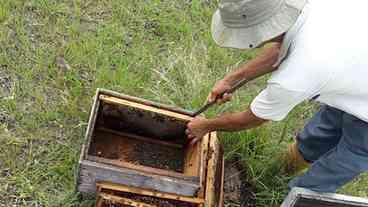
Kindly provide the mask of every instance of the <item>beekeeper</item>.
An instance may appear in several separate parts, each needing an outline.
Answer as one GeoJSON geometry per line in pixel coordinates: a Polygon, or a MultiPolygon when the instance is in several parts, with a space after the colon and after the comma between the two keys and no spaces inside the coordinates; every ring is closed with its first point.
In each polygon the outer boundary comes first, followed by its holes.
{"type": "Polygon", "coordinates": [[[217,82],[209,96],[209,101],[225,102],[230,100],[231,94],[220,95],[240,80],[245,79],[251,80],[261,75],[272,72],[266,88],[253,100],[248,108],[241,112],[222,115],[212,119],[196,118],[188,124],[187,133],[190,139],[196,140],[210,131],[233,131],[244,130],[258,126],[268,121],[282,121],[296,105],[307,100],[314,100],[321,103],[320,109],[297,136],[294,143],[289,146],[286,162],[290,171],[297,171],[307,166],[310,168],[302,175],[295,178],[289,183],[289,187],[303,187],[320,192],[332,192],[368,169],[368,29],[366,21],[368,17],[367,7],[368,1],[364,0],[337,1],[333,0],[261,0],[221,0],[219,6],[212,19],[212,36],[216,43],[222,47],[245,49],[260,47],[267,43],[256,57],[227,75],[217,82]]]}

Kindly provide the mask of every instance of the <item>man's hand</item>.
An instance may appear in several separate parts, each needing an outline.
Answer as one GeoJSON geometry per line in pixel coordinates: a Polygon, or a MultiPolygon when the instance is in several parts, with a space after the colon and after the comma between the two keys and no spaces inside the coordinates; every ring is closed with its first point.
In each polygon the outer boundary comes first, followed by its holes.
{"type": "Polygon", "coordinates": [[[236,83],[241,80],[246,79],[250,81],[256,78],[264,75],[271,72],[275,71],[278,67],[273,65],[277,62],[279,55],[280,51],[281,43],[283,36],[280,36],[271,41],[277,41],[272,43],[267,44],[257,56],[257,57],[249,61],[232,72],[228,74],[221,80],[216,83],[208,97],[208,102],[216,101],[219,105],[220,104],[230,101],[232,94],[226,93],[236,83]],[[220,95],[225,92],[224,96],[220,96],[220,95]]]}
{"type": "Polygon", "coordinates": [[[189,122],[187,125],[186,133],[188,137],[188,139],[192,139],[191,140],[190,144],[193,144],[197,142],[204,137],[204,135],[210,132],[209,123],[208,125],[208,120],[202,117],[196,117],[196,118],[189,122]]]}
{"type": "Polygon", "coordinates": [[[232,94],[226,93],[232,86],[230,82],[223,79],[224,80],[221,80],[216,83],[208,97],[208,102],[211,102],[216,101],[217,104],[222,104],[231,100],[232,94]],[[222,97],[221,94],[224,93],[224,94],[222,97]]]}

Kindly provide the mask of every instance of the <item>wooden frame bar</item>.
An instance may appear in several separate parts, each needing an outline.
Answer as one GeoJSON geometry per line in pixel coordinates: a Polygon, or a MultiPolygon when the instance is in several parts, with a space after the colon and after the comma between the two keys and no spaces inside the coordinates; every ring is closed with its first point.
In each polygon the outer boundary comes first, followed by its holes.
{"type": "Polygon", "coordinates": [[[98,94],[105,94],[116,97],[134,102],[161,109],[167,110],[173,112],[180,113],[178,114],[183,114],[191,117],[194,112],[182,109],[177,107],[159,103],[136,97],[135,97],[109,90],[100,88],[98,88],[97,91],[98,94]]]}
{"type": "Polygon", "coordinates": [[[98,130],[107,132],[115,134],[121,136],[128,137],[134,139],[151,143],[156,144],[173,147],[178,148],[183,148],[183,146],[178,144],[164,141],[160,140],[152,139],[145,137],[128,133],[121,132],[114,130],[102,127],[99,127],[98,130]]]}
{"type": "Polygon", "coordinates": [[[86,142],[85,143],[82,147],[82,154],[81,158],[83,159],[84,158],[88,155],[88,150],[89,152],[90,145],[96,122],[98,111],[100,107],[100,102],[99,98],[100,90],[97,90],[97,91],[94,97],[92,107],[90,114],[87,128],[85,138],[86,142]]]}
{"type": "Polygon", "coordinates": [[[112,166],[111,165],[98,163],[86,160],[83,160],[80,166],[79,180],[78,189],[79,192],[88,193],[96,193],[96,182],[102,181],[119,184],[132,186],[133,187],[138,187],[145,188],[168,193],[175,193],[179,195],[190,196],[194,196],[200,187],[196,182],[192,182],[181,179],[168,177],[145,173],[139,171],[123,168],[112,166]]]}
{"type": "Polygon", "coordinates": [[[194,176],[193,177],[183,176],[183,174],[166,170],[150,167],[139,165],[132,164],[127,162],[122,162],[104,158],[89,155],[87,160],[92,161],[98,163],[110,164],[114,166],[121,167],[138,171],[144,173],[156,175],[161,175],[169,177],[181,179],[186,180],[193,182],[199,182],[199,178],[194,176]]]}
{"type": "Polygon", "coordinates": [[[134,207],[158,207],[158,206],[145,203],[136,201],[131,199],[126,198],[113,195],[104,193],[99,193],[98,196],[100,200],[97,202],[96,203],[96,207],[102,207],[103,203],[103,200],[108,200],[118,204],[124,205],[128,205],[134,207]]]}
{"type": "Polygon", "coordinates": [[[189,121],[193,119],[193,117],[186,115],[158,108],[156,108],[151,106],[133,102],[122,99],[117,98],[112,96],[104,95],[99,95],[99,100],[101,100],[107,103],[117,104],[131,107],[136,108],[138,108],[153,112],[158,114],[162,114],[169,117],[176,119],[185,121],[189,121]]]}
{"type": "Polygon", "coordinates": [[[202,204],[204,203],[204,199],[192,197],[181,196],[173,194],[162,192],[148,190],[140,188],[138,188],[127,186],[103,182],[98,182],[97,185],[97,189],[98,187],[99,191],[103,191],[104,189],[122,192],[128,192],[132,193],[146,196],[150,196],[165,199],[174,200],[198,204],[202,204]]]}
{"type": "Polygon", "coordinates": [[[209,143],[212,136],[216,137],[215,132],[212,132],[208,134],[203,138],[202,147],[201,145],[202,149],[201,154],[202,152],[201,159],[201,165],[207,167],[204,167],[200,168],[200,183],[203,187],[199,190],[198,195],[199,198],[205,198],[206,179],[207,174],[208,160],[208,155],[209,143]]]}
{"type": "Polygon", "coordinates": [[[205,205],[212,207],[219,207],[223,204],[219,203],[223,200],[222,196],[224,195],[221,193],[223,186],[223,165],[224,167],[223,160],[224,162],[223,155],[223,150],[215,134],[211,134],[208,157],[209,157],[207,168],[206,185],[205,199],[206,201],[205,205]]]}

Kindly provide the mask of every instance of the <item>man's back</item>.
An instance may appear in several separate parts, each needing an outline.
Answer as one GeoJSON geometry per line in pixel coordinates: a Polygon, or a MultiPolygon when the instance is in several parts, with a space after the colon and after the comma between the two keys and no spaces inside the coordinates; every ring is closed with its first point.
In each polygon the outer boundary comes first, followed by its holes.
{"type": "Polygon", "coordinates": [[[288,90],[293,96],[297,96],[294,100],[285,107],[292,107],[303,100],[318,97],[317,100],[328,105],[335,107],[352,114],[368,122],[368,44],[366,39],[368,36],[368,30],[365,26],[368,19],[368,12],[365,11],[368,5],[368,1],[362,0],[341,1],[323,0],[314,0],[308,5],[309,9],[308,15],[304,24],[296,35],[291,45],[289,56],[283,62],[280,66],[279,70],[275,72],[269,82],[272,85],[276,85],[282,89],[288,90]]]}

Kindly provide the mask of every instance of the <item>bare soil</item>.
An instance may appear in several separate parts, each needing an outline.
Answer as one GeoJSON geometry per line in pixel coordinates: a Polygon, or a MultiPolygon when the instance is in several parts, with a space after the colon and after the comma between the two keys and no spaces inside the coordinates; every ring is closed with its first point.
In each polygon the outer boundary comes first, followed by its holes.
{"type": "Polygon", "coordinates": [[[106,132],[99,131],[97,130],[94,135],[91,145],[89,154],[96,156],[114,160],[118,160],[122,162],[127,162],[132,163],[136,165],[140,165],[157,168],[161,169],[170,170],[182,173],[184,169],[184,149],[183,149],[155,144],[150,143],[134,139],[135,138],[123,137],[119,136],[106,132]]]}
{"type": "Polygon", "coordinates": [[[225,168],[224,197],[225,207],[256,207],[255,187],[252,183],[248,181],[249,179],[246,166],[237,158],[233,158],[235,159],[225,161],[225,168]]]}
{"type": "MultiPolygon", "coordinates": [[[[0,71],[0,99],[8,99],[12,98],[14,90],[14,79],[10,76],[5,73],[0,71]]],[[[6,67],[1,65],[0,65],[0,69],[2,69],[2,67],[6,67]]]]}
{"type": "Polygon", "coordinates": [[[4,124],[5,125],[6,125],[8,129],[13,128],[15,124],[16,121],[15,120],[13,116],[7,112],[8,111],[2,110],[0,108],[0,125],[4,124]]]}

